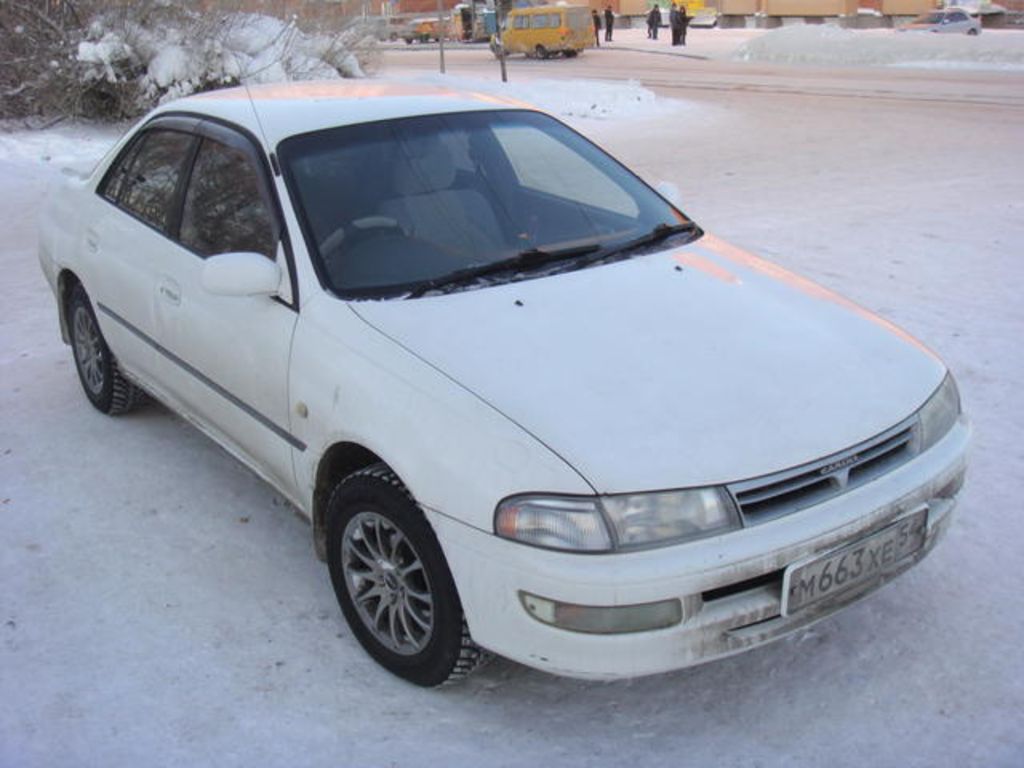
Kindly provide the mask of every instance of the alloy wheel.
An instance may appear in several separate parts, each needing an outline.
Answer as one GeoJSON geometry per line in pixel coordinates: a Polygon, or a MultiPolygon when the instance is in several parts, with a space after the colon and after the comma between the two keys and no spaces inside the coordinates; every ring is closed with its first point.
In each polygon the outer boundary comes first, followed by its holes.
{"type": "Polygon", "coordinates": [[[434,601],[429,581],[420,557],[406,536],[387,518],[375,512],[364,511],[355,515],[345,528],[342,543],[342,565],[346,586],[361,620],[377,641],[399,655],[412,655],[423,651],[432,637],[434,626],[434,601]]]}
{"type": "Polygon", "coordinates": [[[86,307],[78,306],[75,310],[73,320],[73,338],[75,358],[84,381],[90,392],[96,395],[100,394],[104,385],[104,357],[101,338],[96,324],[86,307]]]}

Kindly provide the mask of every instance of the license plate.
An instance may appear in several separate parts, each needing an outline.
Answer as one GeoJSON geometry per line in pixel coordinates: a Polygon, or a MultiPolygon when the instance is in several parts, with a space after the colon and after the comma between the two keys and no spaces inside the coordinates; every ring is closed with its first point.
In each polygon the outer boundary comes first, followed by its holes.
{"type": "Polygon", "coordinates": [[[782,615],[789,615],[819,601],[837,596],[869,581],[891,569],[902,560],[922,547],[925,541],[927,524],[927,509],[923,509],[847,546],[810,561],[790,566],[784,574],[782,615]]]}

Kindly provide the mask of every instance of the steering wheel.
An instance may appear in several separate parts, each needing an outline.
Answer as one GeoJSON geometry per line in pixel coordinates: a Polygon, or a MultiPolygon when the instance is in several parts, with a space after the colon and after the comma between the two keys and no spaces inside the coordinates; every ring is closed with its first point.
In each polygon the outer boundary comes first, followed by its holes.
{"type": "Polygon", "coordinates": [[[404,234],[398,221],[390,217],[376,215],[372,215],[356,219],[335,229],[318,243],[321,254],[328,254],[338,249],[344,242],[347,247],[351,247],[367,238],[384,234],[404,234]]]}

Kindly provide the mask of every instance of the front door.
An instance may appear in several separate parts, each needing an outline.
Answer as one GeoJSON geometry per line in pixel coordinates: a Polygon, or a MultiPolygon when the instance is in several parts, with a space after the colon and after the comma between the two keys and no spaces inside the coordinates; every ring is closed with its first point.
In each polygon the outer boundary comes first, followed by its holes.
{"type": "Polygon", "coordinates": [[[288,490],[295,486],[291,451],[305,449],[302,443],[291,435],[288,387],[289,357],[298,314],[289,301],[290,273],[280,243],[280,230],[264,168],[254,147],[245,137],[218,126],[203,125],[203,134],[183,196],[178,236],[174,247],[160,252],[156,272],[157,337],[162,349],[162,380],[181,409],[254,468],[288,490]],[[281,296],[225,296],[209,293],[202,285],[204,260],[219,253],[253,251],[281,264],[281,296]]]}

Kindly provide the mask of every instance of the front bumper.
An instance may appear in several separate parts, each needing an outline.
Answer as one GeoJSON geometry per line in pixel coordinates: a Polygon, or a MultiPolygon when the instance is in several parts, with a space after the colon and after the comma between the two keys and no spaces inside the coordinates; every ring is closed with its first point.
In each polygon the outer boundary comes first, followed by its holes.
{"type": "Polygon", "coordinates": [[[627,554],[568,554],[543,550],[507,541],[428,510],[456,581],[471,634],[477,643],[503,656],[549,672],[581,678],[612,679],[670,671],[725,656],[774,640],[819,620],[876,589],[926,556],[948,529],[956,499],[949,489],[958,487],[965,471],[970,429],[964,416],[945,437],[928,451],[886,475],[821,504],[763,524],[686,544],[627,554]],[[851,543],[926,505],[928,511],[926,539],[922,548],[870,582],[788,616],[781,616],[783,572],[787,566],[851,543]],[[665,629],[624,634],[588,634],[569,631],[541,623],[526,612],[520,598],[521,591],[566,603],[591,606],[625,606],[679,598],[684,609],[681,623],[665,629]]]}

